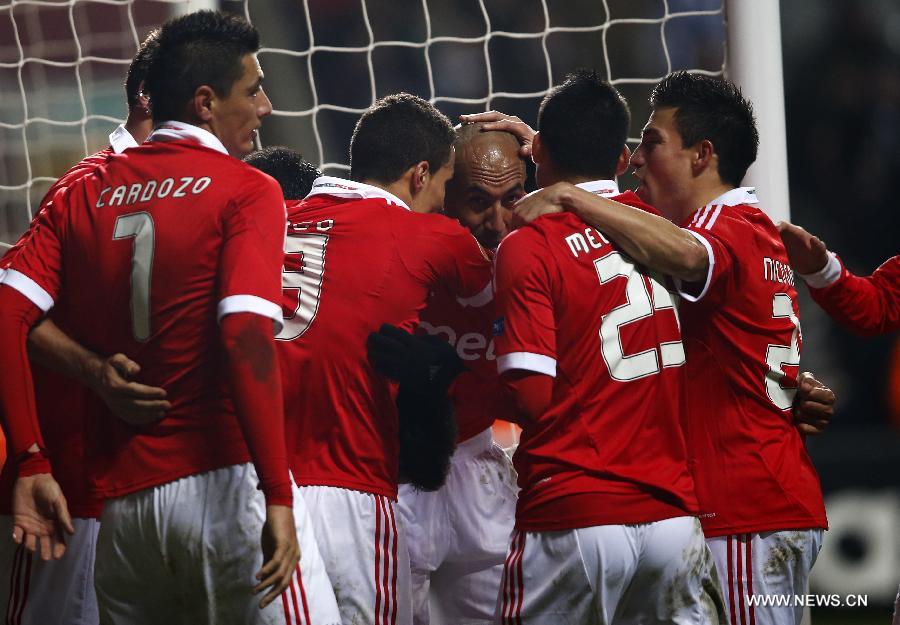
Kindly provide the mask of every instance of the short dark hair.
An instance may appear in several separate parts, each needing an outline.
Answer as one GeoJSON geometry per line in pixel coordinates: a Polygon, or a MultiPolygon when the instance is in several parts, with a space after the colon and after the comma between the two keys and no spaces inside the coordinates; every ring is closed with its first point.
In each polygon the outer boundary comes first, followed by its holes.
{"type": "Polygon", "coordinates": [[[198,11],[168,20],[160,29],[157,52],[145,79],[145,88],[150,93],[153,121],[158,122],[169,119],[178,120],[198,87],[208,84],[218,96],[227,97],[233,85],[242,75],[242,57],[257,52],[260,46],[259,32],[244,19],[238,16],[214,11],[198,11]]]}
{"type": "Polygon", "coordinates": [[[129,110],[139,104],[139,98],[141,94],[141,84],[145,81],[149,68],[153,61],[159,46],[158,40],[159,36],[159,29],[154,29],[146,37],[139,47],[129,66],[124,85],[129,110]]]}
{"type": "Polygon", "coordinates": [[[427,101],[406,92],[387,96],[374,103],[358,120],[351,139],[350,150],[350,178],[357,181],[371,180],[384,184],[389,184],[399,179],[409,168],[422,161],[427,161],[431,172],[435,172],[448,162],[455,137],[453,128],[448,118],[427,101]]]}
{"type": "Polygon", "coordinates": [[[675,108],[674,119],[676,128],[681,137],[683,146],[692,146],[705,139],[712,142],[719,161],[718,172],[722,181],[733,186],[739,186],[750,165],[756,160],[759,142],[759,137],[751,103],[743,97],[740,89],[733,83],[725,79],[678,71],[667,75],[653,90],[650,100],[652,110],[663,108],[675,108]]]}
{"type": "Polygon", "coordinates": [[[581,69],[567,75],[562,83],[550,90],[541,103],[538,116],[538,127],[541,137],[541,141],[554,165],[562,174],[601,178],[614,178],[618,160],[626,143],[630,122],[630,112],[626,101],[616,89],[592,70],[581,69]]]}
{"type": "Polygon", "coordinates": [[[248,154],[243,161],[274,178],[281,186],[285,200],[297,200],[305,198],[311,190],[315,179],[323,174],[311,163],[305,160],[300,153],[285,147],[268,147],[248,154]]]}

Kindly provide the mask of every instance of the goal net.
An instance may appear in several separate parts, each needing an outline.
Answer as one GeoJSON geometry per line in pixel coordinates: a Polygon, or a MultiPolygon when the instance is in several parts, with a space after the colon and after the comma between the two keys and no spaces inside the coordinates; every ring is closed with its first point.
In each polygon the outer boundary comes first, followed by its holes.
{"type": "Polygon", "coordinates": [[[347,169],[349,139],[357,117],[378,97],[403,90],[428,98],[453,120],[461,113],[494,109],[517,115],[533,125],[539,102],[551,86],[577,67],[593,67],[611,81],[630,102],[634,120],[631,135],[634,141],[647,114],[647,100],[651,87],[669,71],[682,68],[720,76],[725,64],[725,32],[723,0],[378,0],[0,0],[0,244],[10,244],[24,231],[48,186],[72,164],[107,144],[107,136],[125,116],[124,74],[140,40],[155,26],[177,13],[203,8],[222,8],[248,17],[261,32],[264,47],[259,56],[266,78],[266,88],[275,109],[260,133],[261,143],[296,148],[325,172],[341,176],[347,169]]]}

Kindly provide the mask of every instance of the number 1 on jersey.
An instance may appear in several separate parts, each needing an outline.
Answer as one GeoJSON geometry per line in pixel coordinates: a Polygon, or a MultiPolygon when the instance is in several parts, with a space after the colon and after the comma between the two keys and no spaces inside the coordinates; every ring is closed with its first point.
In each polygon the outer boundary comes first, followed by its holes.
{"type": "Polygon", "coordinates": [[[132,257],[131,280],[131,300],[132,330],[134,338],[141,342],[147,341],[151,335],[150,314],[150,300],[151,278],[155,241],[154,223],[150,213],[141,212],[118,216],[116,221],[112,240],[134,238],[132,257]]]}

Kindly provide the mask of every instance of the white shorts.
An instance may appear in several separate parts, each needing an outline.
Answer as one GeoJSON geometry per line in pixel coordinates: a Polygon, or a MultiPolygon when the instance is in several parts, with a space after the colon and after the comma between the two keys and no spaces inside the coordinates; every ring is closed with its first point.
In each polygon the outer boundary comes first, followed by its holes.
{"type": "Polygon", "coordinates": [[[322,557],[333,585],[342,621],[346,625],[411,625],[412,619],[409,558],[401,520],[396,512],[396,503],[384,496],[330,486],[302,486],[301,490],[309,508],[322,557]]]}
{"type": "Polygon", "coordinates": [[[3,611],[3,623],[19,625],[96,625],[99,621],[93,582],[95,550],[100,521],[90,518],[73,518],[75,535],[66,537],[66,552],[60,560],[42,561],[38,554],[32,554],[22,545],[16,545],[11,538],[13,526],[11,516],[0,516],[0,565],[6,573],[0,581],[0,607],[3,611]]]}
{"type": "Polygon", "coordinates": [[[262,595],[252,595],[256,572],[263,566],[260,538],[265,518],[265,501],[252,463],[221,468],[105,501],[97,550],[95,580],[101,623],[121,625],[195,624],[226,625],[336,625],[340,620],[333,592],[320,555],[303,498],[295,486],[293,508],[301,552],[300,562],[289,589],[262,611],[257,605],[262,595]]]}
{"type": "Polygon", "coordinates": [[[693,517],[678,517],[650,523],[630,525],[608,525],[553,532],[514,532],[505,566],[496,622],[502,625],[545,624],[614,625],[717,625],[724,622],[721,592],[710,553],[705,543],[699,521],[693,517]]]}
{"type": "Polygon", "coordinates": [[[517,492],[515,472],[509,459],[500,447],[494,443],[489,429],[457,446],[453,456],[446,484],[436,492],[420,491],[410,485],[400,485],[399,506],[407,536],[412,573],[413,621],[415,625],[446,623],[468,625],[493,623],[504,562],[514,522],[517,492]]]}
{"type": "Polygon", "coordinates": [[[731,535],[711,538],[707,540],[713,555],[725,595],[725,602],[730,624],[753,623],[757,625],[799,625],[805,609],[801,606],[772,606],[750,605],[748,596],[805,595],[808,591],[809,575],[821,547],[823,533],[821,529],[731,535]]]}

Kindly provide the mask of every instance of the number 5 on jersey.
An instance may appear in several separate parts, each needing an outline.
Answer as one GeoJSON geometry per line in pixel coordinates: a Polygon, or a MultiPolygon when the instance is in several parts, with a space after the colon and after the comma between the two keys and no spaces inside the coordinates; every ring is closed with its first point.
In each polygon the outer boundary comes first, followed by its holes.
{"type": "Polygon", "coordinates": [[[282,280],[284,325],[276,340],[292,340],[300,337],[311,325],[318,311],[325,267],[325,255],[329,236],[322,234],[287,235],[284,248],[285,256],[282,280]]]}

